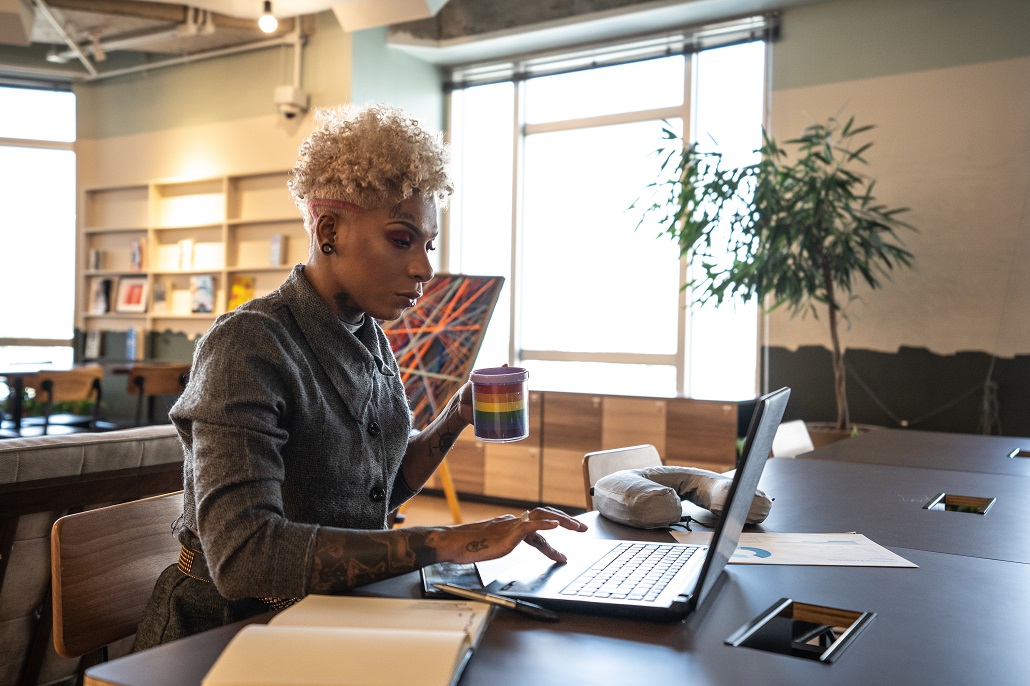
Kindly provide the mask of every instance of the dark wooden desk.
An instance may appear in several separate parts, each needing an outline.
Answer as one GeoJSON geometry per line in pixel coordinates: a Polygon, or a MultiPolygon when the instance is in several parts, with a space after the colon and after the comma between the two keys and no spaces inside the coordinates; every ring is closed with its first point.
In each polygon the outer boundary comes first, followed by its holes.
{"type": "Polygon", "coordinates": [[[1030,481],[1019,476],[840,462],[812,459],[773,458],[768,461],[760,485],[767,495],[775,499],[769,516],[762,526],[767,531],[826,533],[856,531],[885,546],[895,546],[981,558],[1030,563],[1030,537],[1025,534],[1030,518],[1030,481]],[[927,510],[922,507],[938,493],[997,498],[996,502],[985,515],[927,510]]]}
{"type": "MultiPolygon", "coordinates": [[[[730,565],[713,600],[683,623],[663,623],[565,613],[557,624],[541,623],[507,611],[499,611],[459,682],[465,686],[568,686],[578,684],[690,684],[735,685],[756,682],[770,685],[991,683],[1021,685],[1030,671],[1030,624],[1024,620],[1030,611],[1030,565],[898,548],[894,551],[919,565],[919,569],[881,568],[789,567],[730,565]],[[877,617],[835,663],[827,665],[793,657],[725,645],[724,639],[782,597],[851,610],[876,612],[877,617]]],[[[87,673],[86,686],[196,686],[240,625],[232,625],[91,668],[87,673]]],[[[364,588],[364,594],[414,596],[418,575],[411,574],[364,588]]],[[[666,538],[667,534],[649,534],[601,521],[592,513],[582,516],[592,524],[592,535],[614,537],[644,534],[644,538],[666,538]]]]}
{"type": "Polygon", "coordinates": [[[1030,451],[1030,438],[960,434],[884,428],[874,430],[851,438],[829,444],[814,451],[801,455],[798,459],[818,459],[857,463],[877,464],[988,473],[1030,476],[1030,457],[1008,457],[1013,451],[1024,450],[1030,451]]]}
{"type": "MultiPolygon", "coordinates": [[[[564,613],[557,624],[541,623],[504,610],[498,613],[459,682],[465,686],[611,684],[690,684],[735,685],[755,682],[774,685],[875,684],[935,685],[958,683],[1024,684],[1030,671],[1030,592],[1030,544],[1022,529],[1030,517],[1030,505],[1025,502],[1030,481],[1021,476],[779,457],[768,462],[761,486],[777,499],[762,529],[786,532],[859,531],[919,566],[915,568],[729,565],[712,600],[682,623],[664,623],[564,613]],[[835,663],[827,665],[800,658],[725,645],[725,639],[783,597],[806,603],[876,613],[875,619],[835,663]],[[999,498],[988,515],[925,511],[922,504],[940,491],[999,498]]],[[[87,673],[86,686],[197,686],[239,626],[233,625],[93,667],[87,673]]],[[[589,513],[581,516],[590,526],[591,537],[670,540],[669,533],[629,529],[589,513]]],[[[361,593],[413,597],[418,589],[416,573],[361,588],[361,593]]],[[[579,535],[560,530],[547,533],[560,550],[562,537],[579,535]]],[[[513,555],[538,555],[522,545],[513,555]]]]}

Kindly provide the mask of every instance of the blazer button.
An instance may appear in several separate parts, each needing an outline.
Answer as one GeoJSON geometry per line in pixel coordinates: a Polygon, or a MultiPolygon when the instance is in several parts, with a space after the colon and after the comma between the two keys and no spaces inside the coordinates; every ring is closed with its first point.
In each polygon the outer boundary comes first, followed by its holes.
{"type": "Polygon", "coordinates": [[[373,421],[368,425],[367,430],[370,435],[374,437],[378,437],[381,433],[381,428],[377,421],[373,421]]]}
{"type": "Polygon", "coordinates": [[[386,492],[384,488],[380,487],[374,487],[369,494],[370,499],[375,502],[380,502],[384,500],[386,496],[386,492]]]}

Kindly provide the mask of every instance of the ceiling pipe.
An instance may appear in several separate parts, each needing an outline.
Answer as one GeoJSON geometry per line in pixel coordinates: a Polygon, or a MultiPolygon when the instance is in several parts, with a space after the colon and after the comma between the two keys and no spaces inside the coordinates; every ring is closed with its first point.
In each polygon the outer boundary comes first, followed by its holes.
{"type": "MultiPolygon", "coordinates": [[[[182,36],[182,30],[180,26],[169,28],[164,28],[134,34],[134,35],[100,40],[100,46],[104,51],[109,53],[114,51],[129,50],[157,39],[173,39],[182,36]]],[[[74,51],[66,50],[56,54],[59,58],[69,59],[74,56],[74,51]]]]}
{"type": "Polygon", "coordinates": [[[36,5],[40,11],[62,38],[80,61],[89,73],[91,77],[96,77],[98,73],[88,57],[57,20],[44,0],[35,0],[36,5]]]}
{"type": "Polygon", "coordinates": [[[300,29],[300,21],[295,23],[295,29],[290,33],[282,37],[203,52],[196,53],[175,58],[99,73],[94,72],[86,81],[94,81],[167,67],[181,65],[212,58],[220,57],[285,45],[293,46],[298,54],[295,72],[299,80],[299,53],[305,39],[300,29]]]}

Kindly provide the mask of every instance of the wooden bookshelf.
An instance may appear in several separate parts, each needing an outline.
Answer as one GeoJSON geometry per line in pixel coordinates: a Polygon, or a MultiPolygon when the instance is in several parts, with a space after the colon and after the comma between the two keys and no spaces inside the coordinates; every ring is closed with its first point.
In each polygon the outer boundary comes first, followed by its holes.
{"type": "Polygon", "coordinates": [[[283,282],[293,266],[307,258],[307,238],[301,218],[287,190],[288,171],[262,173],[152,182],[138,185],[84,188],[80,200],[80,233],[77,273],[76,326],[81,330],[125,331],[132,327],[150,331],[174,330],[194,337],[204,333],[218,315],[227,311],[233,276],[253,277],[255,297],[271,292],[283,282]],[[118,280],[141,275],[147,279],[147,308],[142,314],[117,311],[118,280]],[[212,276],[213,289],[212,312],[194,312],[190,289],[195,277],[212,276]],[[111,280],[109,311],[93,313],[90,300],[91,286],[97,278],[111,280]],[[132,258],[133,241],[143,242],[143,263],[134,266],[132,258]],[[280,241],[279,259],[272,259],[272,240],[280,241]],[[155,292],[165,292],[164,306],[155,301],[155,292]]]}

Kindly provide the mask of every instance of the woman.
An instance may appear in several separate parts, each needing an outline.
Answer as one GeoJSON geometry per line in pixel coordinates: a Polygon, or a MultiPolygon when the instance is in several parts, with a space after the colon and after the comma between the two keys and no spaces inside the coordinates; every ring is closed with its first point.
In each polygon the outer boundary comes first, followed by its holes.
{"type": "Polygon", "coordinates": [[[179,562],[162,573],[137,635],[136,650],[259,614],[310,593],[331,594],[443,561],[466,563],[501,557],[524,540],[558,563],[566,559],[537,533],[560,526],[581,532],[586,526],[553,508],[538,508],[520,518],[509,515],[467,525],[387,529],[388,516],[422,487],[472,417],[470,384],[465,385],[426,429],[410,438],[410,416],[396,362],[376,319],[393,319],[415,304],[434,274],[428,256],[438,236],[437,208],[453,191],[445,170],[446,151],[439,141],[398,110],[377,105],[363,110],[340,108],[316,113],[316,129],[304,144],[288,185],[310,236],[309,261],[296,267],[281,288],[220,317],[196,347],[189,385],[170,413],[184,447],[184,513],[175,527],[184,548],[179,562]]]}

